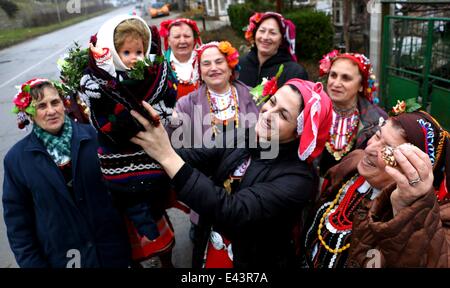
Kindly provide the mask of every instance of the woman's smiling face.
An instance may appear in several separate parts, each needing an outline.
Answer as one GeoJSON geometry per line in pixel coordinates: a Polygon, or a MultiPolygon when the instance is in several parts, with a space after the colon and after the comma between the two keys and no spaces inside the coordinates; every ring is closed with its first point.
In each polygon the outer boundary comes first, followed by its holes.
{"type": "Polygon", "coordinates": [[[299,116],[302,104],[302,97],[288,85],[284,85],[262,106],[257,124],[256,124],[255,129],[257,136],[268,141],[275,139],[279,139],[279,143],[286,143],[294,140],[297,136],[297,117],[299,116]]]}

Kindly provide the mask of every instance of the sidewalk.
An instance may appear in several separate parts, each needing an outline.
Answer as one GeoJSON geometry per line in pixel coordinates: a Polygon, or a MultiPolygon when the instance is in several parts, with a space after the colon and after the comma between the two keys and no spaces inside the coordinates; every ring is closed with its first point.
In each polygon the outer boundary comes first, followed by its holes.
{"type": "MultiPolygon", "coordinates": [[[[217,30],[225,26],[229,26],[230,24],[229,17],[227,16],[221,16],[220,15],[219,20],[205,20],[206,31],[212,31],[217,30]]],[[[204,29],[203,22],[202,20],[196,20],[196,22],[201,32],[203,32],[204,29]]]]}
{"type": "MultiPolygon", "coordinates": [[[[227,16],[221,16],[220,15],[219,20],[205,20],[205,25],[206,31],[212,31],[217,30],[225,26],[229,26],[230,24],[229,17],[227,16]]],[[[159,23],[158,19],[166,20],[167,19],[174,19],[178,18],[182,14],[178,13],[171,13],[169,17],[163,18],[152,18],[148,15],[143,17],[143,18],[147,23],[152,24],[157,21],[158,23],[157,27],[159,28],[159,23]]],[[[202,32],[205,30],[204,27],[203,22],[200,18],[199,20],[195,20],[200,31],[202,32]]]]}

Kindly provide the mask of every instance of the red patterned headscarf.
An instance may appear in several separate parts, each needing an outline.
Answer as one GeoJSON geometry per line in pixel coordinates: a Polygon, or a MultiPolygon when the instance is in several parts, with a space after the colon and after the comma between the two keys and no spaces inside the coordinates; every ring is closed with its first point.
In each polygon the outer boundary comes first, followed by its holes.
{"type": "Polygon", "coordinates": [[[344,58],[350,60],[358,66],[358,69],[362,77],[363,93],[365,98],[369,100],[373,104],[373,93],[376,91],[375,78],[370,60],[363,54],[355,53],[340,53],[336,50],[334,50],[323,56],[322,60],[319,61],[319,75],[321,76],[328,75],[332,65],[336,60],[344,58]]]}
{"type": "Polygon", "coordinates": [[[281,14],[273,12],[269,12],[261,13],[257,12],[250,17],[248,25],[246,29],[245,36],[246,40],[253,44],[254,44],[255,40],[254,38],[257,30],[261,23],[268,18],[272,18],[276,19],[280,27],[280,31],[283,37],[283,41],[281,46],[287,47],[287,49],[293,61],[297,62],[297,58],[295,52],[295,48],[296,28],[292,21],[284,18],[281,14]]]}
{"type": "Polygon", "coordinates": [[[300,137],[300,142],[298,151],[298,155],[301,160],[306,160],[310,162],[322,153],[329,135],[329,131],[332,123],[332,103],[330,98],[325,92],[321,83],[316,83],[300,79],[291,79],[284,84],[287,85],[291,85],[297,88],[303,98],[304,108],[297,119],[297,132],[300,137]]]}
{"type": "Polygon", "coordinates": [[[192,29],[194,36],[194,47],[199,46],[203,43],[202,42],[200,36],[200,32],[198,27],[195,21],[190,19],[183,18],[180,18],[176,19],[172,19],[166,20],[161,22],[159,31],[160,35],[164,40],[164,44],[165,50],[167,50],[169,46],[168,45],[168,39],[170,31],[170,29],[174,26],[179,25],[179,23],[184,23],[188,25],[192,29]]]}

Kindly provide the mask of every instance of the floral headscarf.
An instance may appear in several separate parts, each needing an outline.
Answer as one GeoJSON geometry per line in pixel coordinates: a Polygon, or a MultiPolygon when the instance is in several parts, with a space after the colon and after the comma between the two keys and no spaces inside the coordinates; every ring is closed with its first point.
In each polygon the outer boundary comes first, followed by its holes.
{"type": "Polygon", "coordinates": [[[322,60],[319,61],[319,75],[321,76],[328,75],[332,65],[336,60],[341,58],[350,59],[353,63],[357,64],[360,73],[362,77],[363,93],[365,98],[369,100],[373,104],[374,100],[373,94],[376,90],[375,82],[376,78],[373,72],[372,66],[370,61],[365,55],[357,53],[340,53],[336,50],[334,50],[323,56],[322,60]]]}
{"type": "Polygon", "coordinates": [[[246,40],[252,44],[254,44],[255,40],[254,38],[257,30],[260,24],[265,20],[269,18],[273,18],[276,19],[280,26],[280,31],[283,36],[283,41],[282,45],[286,46],[291,57],[293,61],[297,62],[297,58],[295,52],[295,48],[296,28],[292,21],[284,18],[281,14],[273,12],[269,12],[261,13],[257,12],[250,17],[248,26],[244,29],[246,30],[245,35],[246,40]]]}
{"type": "Polygon", "coordinates": [[[397,122],[402,127],[406,134],[406,141],[416,146],[423,151],[429,156],[433,168],[434,178],[434,186],[436,191],[436,195],[439,201],[446,199],[446,201],[450,200],[449,190],[450,192],[450,134],[440,125],[438,121],[425,111],[419,110],[407,113],[407,109],[402,110],[396,116],[392,116],[391,119],[397,122]]]}
{"type": "Polygon", "coordinates": [[[19,90],[13,99],[14,106],[12,112],[17,114],[17,121],[19,129],[22,129],[30,123],[30,119],[34,116],[36,112],[35,108],[35,104],[30,93],[32,88],[38,85],[46,82],[51,83],[50,80],[43,78],[34,78],[27,81],[21,85],[19,90]]]}
{"type": "Polygon", "coordinates": [[[233,47],[230,42],[226,41],[216,42],[218,41],[215,41],[204,44],[197,49],[196,50],[196,60],[193,62],[198,66],[199,76],[201,80],[200,64],[200,60],[203,53],[206,49],[213,47],[217,47],[221,53],[225,56],[228,65],[233,72],[239,70],[239,54],[236,48],[233,47]]]}
{"type": "Polygon", "coordinates": [[[196,46],[200,46],[202,43],[200,36],[200,32],[198,27],[195,21],[190,19],[183,18],[180,18],[176,19],[172,19],[166,20],[161,22],[159,33],[160,31],[160,35],[164,40],[164,46],[166,51],[169,47],[168,42],[169,33],[172,26],[176,25],[176,23],[184,23],[188,25],[193,30],[194,36],[194,47],[196,46]]]}

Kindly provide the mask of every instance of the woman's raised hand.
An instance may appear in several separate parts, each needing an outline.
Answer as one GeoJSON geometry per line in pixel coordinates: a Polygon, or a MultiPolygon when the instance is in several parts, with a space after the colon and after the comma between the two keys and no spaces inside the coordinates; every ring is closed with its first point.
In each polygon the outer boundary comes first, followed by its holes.
{"type": "Polygon", "coordinates": [[[428,155],[417,147],[407,143],[397,147],[394,152],[394,156],[398,164],[398,169],[386,166],[386,172],[394,179],[397,184],[397,188],[391,193],[391,202],[395,216],[402,208],[410,206],[415,201],[429,192],[432,187],[434,178],[432,165],[428,155]]]}
{"type": "MultiPolygon", "coordinates": [[[[141,131],[134,136],[130,141],[135,144],[141,146],[148,155],[157,161],[161,163],[173,152],[174,152],[172,147],[167,133],[163,126],[164,125],[156,125],[150,122],[136,111],[132,110],[131,115],[144,127],[145,131],[141,131]]],[[[159,119],[158,113],[153,109],[151,105],[144,101],[142,103],[144,108],[148,111],[152,119],[159,119]]]]}

